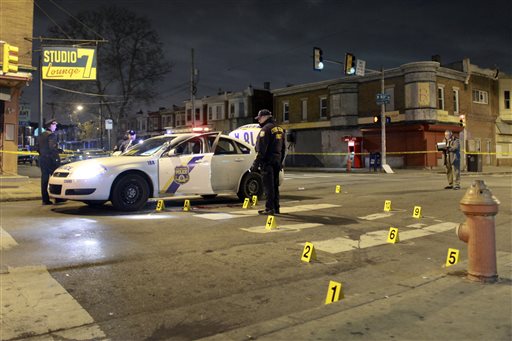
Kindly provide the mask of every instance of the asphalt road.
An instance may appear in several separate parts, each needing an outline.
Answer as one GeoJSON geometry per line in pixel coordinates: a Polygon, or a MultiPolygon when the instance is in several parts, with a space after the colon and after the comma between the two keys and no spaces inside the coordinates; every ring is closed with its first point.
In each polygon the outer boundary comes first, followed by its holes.
{"type": "Polygon", "coordinates": [[[444,174],[416,171],[403,171],[392,175],[381,174],[287,173],[282,190],[282,214],[275,217],[278,229],[270,231],[265,229],[266,217],[256,215],[257,207],[246,210],[233,197],[222,197],[211,200],[193,199],[191,212],[182,212],[183,198],[167,201],[163,212],[155,213],[155,203],[148,204],[145,210],[131,214],[115,212],[109,205],[95,209],[73,202],[50,206],[40,206],[38,201],[2,203],[2,228],[12,240],[10,245],[3,244],[2,261],[3,271],[18,276],[11,284],[15,287],[19,280],[18,292],[30,291],[21,302],[12,292],[3,292],[3,339],[43,335],[51,330],[66,330],[75,338],[78,332],[90,338],[120,340],[191,340],[323,306],[330,280],[342,282],[344,296],[371,296],[387,287],[390,278],[404,280],[439,272],[445,262],[447,248],[459,248],[461,260],[467,257],[467,245],[457,239],[453,228],[465,219],[457,205],[473,180],[482,179],[501,202],[496,221],[498,251],[510,252],[512,236],[510,226],[512,196],[509,175],[464,176],[461,191],[443,189],[446,183],[444,174]],[[313,242],[318,258],[310,263],[300,261],[305,242],[313,242]],[[396,244],[385,243],[390,226],[399,228],[400,242],[396,244]],[[383,212],[384,200],[392,200],[392,212],[383,212]],[[412,218],[414,206],[421,206],[421,218],[412,218]],[[341,185],[341,193],[335,193],[335,185],[341,185]]]}

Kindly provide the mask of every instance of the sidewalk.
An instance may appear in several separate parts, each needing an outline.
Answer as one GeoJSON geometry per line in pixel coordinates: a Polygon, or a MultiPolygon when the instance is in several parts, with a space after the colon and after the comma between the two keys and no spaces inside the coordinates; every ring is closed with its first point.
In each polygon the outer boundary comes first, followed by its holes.
{"type": "MultiPolygon", "coordinates": [[[[0,202],[12,201],[37,200],[41,200],[40,178],[35,178],[19,175],[0,175],[0,202]]],[[[469,172],[463,171],[460,175],[492,175],[501,174],[511,176],[512,172],[512,167],[504,167],[486,166],[483,172],[469,172]]],[[[294,168],[291,167],[284,169],[293,172],[323,172],[348,174],[345,168],[294,168]]],[[[436,173],[445,174],[444,168],[439,167],[431,169],[393,169],[397,173],[436,173]]],[[[351,173],[358,174],[362,174],[385,175],[387,173],[379,172],[370,172],[368,168],[353,168],[351,173]]]]}
{"type": "MultiPolygon", "coordinates": [[[[437,272],[406,281],[397,281],[393,273],[379,279],[384,285],[366,295],[354,296],[347,295],[340,301],[325,306],[320,302],[314,308],[205,338],[203,340],[331,340],[512,340],[512,254],[508,252],[498,252],[497,257],[499,280],[493,284],[486,284],[470,281],[464,277],[464,271],[467,267],[467,262],[462,262],[456,265],[456,269],[441,269],[437,272]]],[[[346,277],[351,277],[347,272],[346,277]]]]}

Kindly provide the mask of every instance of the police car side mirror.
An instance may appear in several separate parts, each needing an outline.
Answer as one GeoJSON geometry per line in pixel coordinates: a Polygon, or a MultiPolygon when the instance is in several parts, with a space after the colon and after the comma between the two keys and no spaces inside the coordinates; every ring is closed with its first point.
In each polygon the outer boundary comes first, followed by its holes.
{"type": "Polygon", "coordinates": [[[169,157],[177,156],[178,154],[177,149],[173,148],[174,149],[169,150],[167,154],[168,158],[169,157]]]}

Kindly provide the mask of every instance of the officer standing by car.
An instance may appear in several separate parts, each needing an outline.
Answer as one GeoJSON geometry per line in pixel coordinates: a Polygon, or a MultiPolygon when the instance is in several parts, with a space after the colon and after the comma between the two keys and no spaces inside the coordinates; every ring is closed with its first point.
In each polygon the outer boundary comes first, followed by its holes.
{"type": "Polygon", "coordinates": [[[39,165],[41,170],[41,185],[42,205],[51,205],[52,203],[50,200],[48,192],[48,186],[49,178],[54,171],[60,166],[60,159],[58,147],[57,137],[54,133],[57,127],[57,121],[52,119],[53,120],[48,121],[45,126],[46,130],[38,136],[39,165]]]}
{"type": "Polygon", "coordinates": [[[130,148],[134,145],[135,145],[136,134],[134,130],[128,130],[125,135],[125,137],[121,143],[120,144],[118,148],[119,151],[124,152],[130,148]]]}
{"type": "Polygon", "coordinates": [[[257,156],[251,168],[251,172],[260,170],[263,177],[263,181],[266,197],[266,202],[265,209],[258,211],[259,214],[266,215],[280,214],[279,193],[279,173],[283,166],[285,154],[284,130],[276,124],[270,111],[266,109],[261,109],[255,118],[258,122],[261,128],[256,141],[256,148],[257,156]]]}

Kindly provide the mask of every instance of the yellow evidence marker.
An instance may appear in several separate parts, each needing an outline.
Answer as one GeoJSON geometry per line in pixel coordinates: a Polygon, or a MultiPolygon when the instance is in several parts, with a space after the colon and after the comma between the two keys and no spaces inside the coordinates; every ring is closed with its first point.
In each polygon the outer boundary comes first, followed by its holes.
{"type": "Polygon", "coordinates": [[[266,225],[266,230],[271,230],[277,228],[276,222],[275,221],[275,217],[273,215],[269,215],[267,218],[266,225]]]}
{"type": "Polygon", "coordinates": [[[245,198],[244,201],[243,205],[243,209],[248,209],[249,207],[250,200],[249,198],[245,198]]]}
{"type": "Polygon", "coordinates": [[[187,212],[190,211],[190,200],[186,199],[188,200],[185,200],[183,208],[183,211],[187,212]]]}
{"type": "Polygon", "coordinates": [[[417,219],[421,218],[421,207],[419,206],[415,206],[413,210],[413,218],[417,218],[417,219]]]}
{"type": "Polygon", "coordinates": [[[161,199],[157,201],[156,210],[157,212],[161,212],[164,208],[165,207],[164,200],[161,200],[161,199]]]}
{"type": "Polygon", "coordinates": [[[257,205],[258,201],[258,199],[257,195],[253,195],[252,198],[252,205],[253,207],[257,205]]]}
{"type": "Polygon", "coordinates": [[[329,304],[340,300],[344,298],[344,295],[342,291],[342,284],[338,282],[332,281],[330,281],[326,297],[325,304],[329,304]]]}
{"type": "Polygon", "coordinates": [[[459,259],[459,250],[457,249],[449,248],[448,251],[446,262],[446,267],[448,267],[457,264],[459,259]]]}
{"type": "Polygon", "coordinates": [[[388,243],[394,243],[399,242],[399,237],[398,228],[390,227],[387,240],[388,243]]]}
{"type": "Polygon", "coordinates": [[[312,259],[317,261],[316,252],[312,243],[306,241],[302,255],[301,260],[305,262],[310,262],[312,259]]]}
{"type": "Polygon", "coordinates": [[[385,200],[384,207],[384,211],[388,212],[391,211],[391,200],[385,200]]]}
{"type": "Polygon", "coordinates": [[[335,192],[337,194],[341,193],[341,185],[336,185],[335,192]]]}

